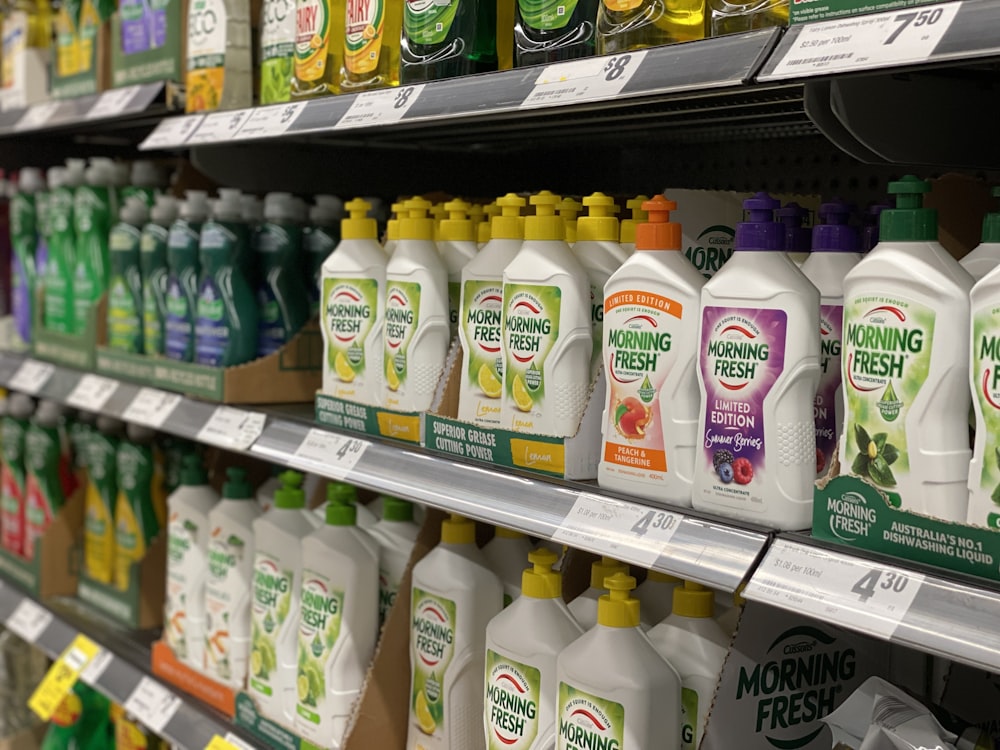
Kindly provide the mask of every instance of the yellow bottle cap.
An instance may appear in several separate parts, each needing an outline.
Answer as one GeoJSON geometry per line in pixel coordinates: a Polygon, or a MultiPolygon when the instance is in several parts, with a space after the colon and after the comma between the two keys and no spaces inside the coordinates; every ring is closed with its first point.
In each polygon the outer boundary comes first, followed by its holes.
{"type": "Polygon", "coordinates": [[[444,207],[444,203],[433,203],[430,209],[429,213],[434,222],[433,239],[436,241],[440,239],[440,226],[441,222],[446,216],[446,210],[444,207]]]}
{"type": "Polygon", "coordinates": [[[619,220],[614,216],[615,202],[613,198],[600,192],[596,192],[583,198],[583,205],[588,208],[588,214],[580,218],[577,224],[577,241],[598,241],[619,242],[619,220]]]}
{"type": "Polygon", "coordinates": [[[481,244],[485,244],[492,238],[491,229],[491,224],[492,218],[500,213],[500,208],[495,201],[483,206],[483,219],[477,226],[477,241],[481,244]]]}
{"type": "Polygon", "coordinates": [[[565,241],[571,244],[577,240],[577,216],[583,207],[583,204],[569,197],[560,201],[557,206],[558,212],[564,223],[565,241]]]}
{"type": "Polygon", "coordinates": [[[441,220],[438,231],[438,239],[442,241],[476,241],[476,230],[474,224],[467,216],[471,204],[459,199],[447,202],[442,207],[447,213],[447,217],[441,220]]]}
{"type": "Polygon", "coordinates": [[[632,598],[628,593],[636,587],[636,579],[622,572],[618,572],[605,579],[603,584],[610,592],[601,596],[598,602],[598,624],[608,627],[623,628],[637,627],[640,623],[640,603],[638,599],[632,598]]]}
{"type": "Polygon", "coordinates": [[[697,618],[711,618],[714,614],[714,592],[699,584],[689,581],[684,581],[683,585],[674,589],[672,614],[686,617],[697,618]]]}
{"type": "Polygon", "coordinates": [[[399,239],[433,240],[434,235],[434,219],[427,216],[432,204],[423,198],[416,197],[403,202],[403,211],[400,218],[399,231],[399,239]]]}
{"type": "Polygon", "coordinates": [[[470,203],[468,211],[468,216],[475,226],[485,220],[485,214],[484,205],[477,203],[470,203]]]}
{"type": "Polygon", "coordinates": [[[561,202],[561,197],[546,190],[531,196],[529,201],[535,210],[534,215],[526,216],[524,224],[524,240],[546,241],[565,240],[565,230],[563,220],[561,216],[556,215],[556,206],[561,202]]]}
{"type": "Polygon", "coordinates": [[[680,250],[682,242],[681,224],[670,222],[670,212],[676,209],[677,203],[658,195],[643,203],[643,207],[648,213],[648,222],[640,223],[636,228],[636,250],[680,250]]]}
{"type": "Polygon", "coordinates": [[[647,579],[656,582],[661,583],[678,584],[684,582],[681,578],[654,570],[650,570],[647,575],[647,579]]]}
{"type": "Polygon", "coordinates": [[[500,526],[496,526],[496,536],[501,538],[516,539],[524,538],[525,534],[519,531],[500,526]]]}
{"type": "Polygon", "coordinates": [[[448,544],[475,544],[475,524],[470,520],[456,514],[451,514],[450,518],[446,519],[442,522],[441,533],[441,542],[448,544]]]}
{"type": "Polygon", "coordinates": [[[341,220],[341,239],[377,239],[377,225],[374,219],[368,218],[367,213],[371,209],[371,204],[360,198],[355,198],[344,206],[350,217],[341,220]]]}
{"type": "Polygon", "coordinates": [[[645,195],[639,195],[626,201],[626,209],[631,211],[630,217],[622,220],[620,226],[620,242],[624,244],[635,244],[635,239],[636,225],[640,222],[646,221],[648,217],[647,213],[642,208],[642,204],[650,199],[645,195]]]}
{"type": "Polygon", "coordinates": [[[609,557],[604,556],[598,561],[592,562],[590,584],[591,588],[603,588],[605,578],[620,572],[628,575],[628,567],[626,564],[609,557]]]}
{"type": "Polygon", "coordinates": [[[524,235],[523,220],[520,209],[526,205],[526,201],[521,197],[513,193],[509,193],[504,196],[498,198],[494,205],[497,212],[490,220],[490,238],[522,240],[524,235]]]}
{"type": "Polygon", "coordinates": [[[399,240],[399,222],[401,214],[403,210],[404,202],[391,203],[391,209],[393,216],[387,221],[386,236],[387,240],[399,240]]]}
{"type": "Polygon", "coordinates": [[[528,553],[528,559],[534,567],[525,569],[522,575],[522,595],[532,598],[545,599],[551,599],[562,598],[562,575],[552,569],[558,559],[556,553],[544,547],[540,547],[528,553]]]}

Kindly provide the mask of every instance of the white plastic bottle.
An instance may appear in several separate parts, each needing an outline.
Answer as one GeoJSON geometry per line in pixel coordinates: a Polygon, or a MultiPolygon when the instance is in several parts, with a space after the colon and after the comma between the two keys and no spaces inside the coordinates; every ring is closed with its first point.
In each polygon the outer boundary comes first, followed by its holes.
{"type": "Polygon", "coordinates": [[[399,219],[403,209],[403,201],[390,204],[392,214],[386,223],[385,240],[383,245],[383,249],[388,259],[394,254],[399,238],[399,219]]]}
{"type": "Polygon", "coordinates": [[[302,540],[316,528],[306,517],[304,494],[300,488],[303,475],[288,470],[282,474],[283,487],[276,492],[274,508],[253,522],[255,546],[251,616],[251,668],[246,690],[255,699],[258,710],[263,716],[289,727],[293,726],[295,717],[299,614],[302,577],[302,540]]]}
{"type": "Polygon", "coordinates": [[[250,605],[252,589],[254,554],[253,521],[260,516],[261,511],[254,498],[244,470],[237,467],[227,469],[227,481],[223,486],[222,499],[209,514],[208,576],[205,592],[205,674],[211,678],[239,690],[244,688],[247,674],[250,639],[250,605]]]}
{"type": "Polygon", "coordinates": [[[463,269],[460,303],[459,335],[462,347],[462,359],[458,414],[460,420],[494,428],[501,424],[501,407],[503,359],[501,321],[503,309],[503,272],[520,250],[523,240],[521,209],[525,204],[524,199],[511,192],[495,201],[500,213],[490,220],[491,238],[463,269]]]}
{"type": "MultiPolygon", "coordinates": [[[[604,334],[602,342],[608,396],[602,421],[603,445],[597,478],[600,485],[650,500],[689,507],[697,447],[698,391],[696,369],[699,353],[698,329],[700,294],[706,280],[682,253],[681,225],[668,221],[677,203],[658,196],[642,205],[650,220],[636,228],[636,251],[608,281],[604,289],[604,334]]],[[[579,241],[574,249],[578,253],[583,242],[579,241]]]]}
{"type": "Polygon", "coordinates": [[[558,693],[556,718],[558,730],[556,750],[575,750],[579,748],[656,748],[660,750],[680,750],[681,680],[676,670],[654,648],[640,628],[640,602],[628,595],[635,586],[635,579],[623,573],[617,573],[603,581],[610,592],[600,598],[598,624],[562,651],[557,660],[558,693]]]}
{"type": "Polygon", "coordinates": [[[487,623],[502,610],[502,585],[475,544],[475,525],[467,519],[454,515],[442,523],[441,542],[413,567],[412,582],[410,649],[411,683],[407,750],[483,750],[485,746],[482,726],[483,704],[482,682],[485,666],[485,639],[487,623]]]}
{"type": "Polygon", "coordinates": [[[205,661],[205,609],[208,551],[211,527],[208,514],[220,501],[219,495],[208,483],[200,455],[191,453],[184,455],[179,487],[167,497],[168,522],[167,584],[164,608],[164,637],[178,659],[199,670],[203,669],[205,661]]]}
{"type": "Polygon", "coordinates": [[[434,220],[426,216],[432,204],[421,198],[413,198],[403,204],[403,215],[399,220],[399,241],[386,270],[383,370],[385,376],[382,402],[384,406],[401,411],[424,411],[429,408],[442,373],[450,341],[448,302],[448,278],[447,271],[433,241],[434,220]]]}
{"type": "Polygon", "coordinates": [[[605,556],[593,562],[591,566],[590,585],[587,589],[569,603],[569,610],[584,629],[588,630],[596,624],[598,611],[598,600],[607,592],[604,583],[606,578],[619,572],[627,575],[629,571],[626,564],[605,556]]]}
{"type": "Polygon", "coordinates": [[[560,199],[547,190],[530,197],[536,215],[524,217],[525,243],[504,271],[502,331],[504,357],[501,426],[514,431],[559,436],[576,434],[588,399],[592,342],[589,281],[585,270],[566,242],[562,218],[554,214],[560,199]]]}
{"type": "Polygon", "coordinates": [[[647,212],[641,207],[649,200],[648,196],[640,194],[626,201],[626,208],[630,213],[630,217],[620,220],[620,244],[626,255],[631,255],[636,250],[636,231],[637,225],[647,221],[647,212]]]}
{"type": "Polygon", "coordinates": [[[475,225],[468,217],[470,203],[457,199],[444,203],[443,208],[447,213],[447,218],[443,218],[438,225],[437,246],[448,275],[449,319],[450,335],[454,336],[458,332],[461,303],[461,291],[464,267],[477,256],[478,248],[475,225]]]}
{"type": "Polygon", "coordinates": [[[608,280],[621,266],[628,256],[619,243],[619,221],[613,214],[615,207],[614,199],[599,191],[583,198],[583,205],[588,208],[588,215],[579,218],[576,224],[576,240],[572,246],[574,254],[586,270],[589,279],[591,324],[594,341],[593,359],[599,359],[603,340],[604,302],[604,288],[608,280]]]}
{"type": "Polygon", "coordinates": [[[994,501],[994,497],[1000,498],[1000,322],[1000,265],[976,283],[970,293],[971,315],[971,364],[969,376],[975,414],[975,442],[968,480],[969,502],[967,518],[969,524],[1000,530],[1000,503],[994,501]]]}
{"type": "Polygon", "coordinates": [[[812,406],[819,379],[819,292],[783,251],[785,226],[771,220],[779,202],[763,192],[743,201],[750,220],[737,224],[734,253],[724,267],[703,286],[701,301],[699,386],[701,395],[693,499],[694,508],[782,529],[805,529],[811,525],[815,454],[815,437],[812,406]]]}
{"type": "Polygon", "coordinates": [[[521,580],[528,554],[533,546],[524,534],[515,530],[497,526],[493,537],[482,549],[490,568],[501,580],[504,590],[504,608],[521,595],[521,580]]]}
{"type": "Polygon", "coordinates": [[[374,652],[379,629],[378,598],[379,552],[377,543],[357,526],[354,505],[334,500],[327,505],[325,525],[302,540],[302,577],[298,626],[298,668],[296,678],[297,697],[295,723],[297,733],[315,745],[326,748],[342,748],[354,703],[358,696],[374,652]]]}
{"type": "Polygon", "coordinates": [[[358,197],[345,205],[350,217],[341,220],[341,241],[322,266],[320,304],[321,329],[324,341],[323,394],[371,405],[381,404],[382,376],[383,329],[385,306],[386,256],[377,239],[377,225],[374,219],[368,218],[370,204],[358,197]]]}
{"type": "Polygon", "coordinates": [[[735,635],[745,604],[745,600],[738,591],[731,594],[726,592],[716,591],[714,599],[715,603],[715,619],[724,632],[731,637],[735,635]]]}
{"type": "Polygon", "coordinates": [[[368,531],[379,545],[379,625],[383,625],[393,605],[419,533],[419,526],[413,522],[413,505],[409,502],[398,498],[385,496],[382,502],[382,518],[368,531]]]}
{"type": "Polygon", "coordinates": [[[643,625],[646,630],[658,624],[672,612],[674,590],[683,582],[680,578],[654,570],[649,570],[645,580],[635,589],[633,596],[640,601],[643,615],[642,620],[643,625]]]}
{"type": "Polygon", "coordinates": [[[964,522],[967,517],[970,450],[968,446],[970,323],[969,293],[974,280],[937,241],[937,213],[921,207],[921,194],[930,190],[929,184],[909,175],[889,185],[889,192],[896,194],[896,208],[881,212],[879,244],[845,277],[843,372],[846,420],[840,444],[841,473],[856,473],[885,491],[897,507],[951,521],[964,522]]]}
{"type": "Polygon", "coordinates": [[[562,576],[552,568],[558,558],[554,552],[543,547],[529,553],[527,558],[532,566],[523,571],[521,583],[523,595],[488,623],[486,634],[486,662],[483,722],[488,750],[504,750],[512,746],[524,750],[548,750],[554,746],[557,729],[555,702],[557,693],[556,660],[561,651],[583,634],[583,630],[569,612],[562,599],[562,576]]]}
{"type": "MultiPolygon", "coordinates": [[[[996,267],[1000,264],[1000,212],[991,212],[984,216],[982,228],[981,243],[959,261],[963,268],[970,273],[977,282],[983,278],[996,267]]],[[[995,186],[992,190],[992,197],[1000,197],[1000,186],[995,186]]]]}
{"type": "Polygon", "coordinates": [[[821,222],[813,227],[810,254],[801,266],[803,273],[820,290],[821,300],[820,316],[821,376],[814,402],[814,417],[816,441],[816,478],[824,476],[829,469],[843,424],[843,404],[841,359],[843,324],[843,283],[846,276],[861,259],[857,229],[848,224],[851,213],[850,205],[840,200],[820,205],[819,214],[821,222]]]}
{"type": "Polygon", "coordinates": [[[732,638],[714,619],[714,593],[696,583],[685,582],[674,590],[673,611],[665,620],[648,632],[649,639],[658,652],[676,668],[682,680],[682,708],[681,749],[696,750],[700,746],[708,716],[732,638]]]}
{"type": "Polygon", "coordinates": [[[255,493],[255,498],[263,514],[267,512],[273,507],[276,492],[281,488],[282,482],[280,478],[283,468],[276,464],[271,466],[271,474],[264,482],[260,484],[255,493]]]}

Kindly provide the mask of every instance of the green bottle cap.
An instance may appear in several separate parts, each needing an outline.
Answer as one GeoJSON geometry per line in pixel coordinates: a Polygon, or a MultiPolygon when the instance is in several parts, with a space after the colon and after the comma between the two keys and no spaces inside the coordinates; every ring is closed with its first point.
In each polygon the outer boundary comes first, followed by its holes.
{"type": "Polygon", "coordinates": [[[223,486],[223,497],[227,499],[234,499],[245,500],[252,499],[252,495],[251,488],[246,476],[246,471],[239,467],[231,467],[227,469],[227,480],[223,486]]]}
{"type": "Polygon", "coordinates": [[[326,507],[326,521],[327,525],[338,526],[352,526],[356,525],[357,510],[353,500],[347,498],[345,492],[344,496],[340,496],[330,500],[326,507]]]}
{"type": "Polygon", "coordinates": [[[412,521],[414,516],[413,509],[413,505],[409,502],[399,498],[384,495],[382,509],[382,519],[388,521],[412,521]]]}
{"type": "Polygon", "coordinates": [[[888,192],[896,196],[896,207],[881,212],[879,241],[925,242],[937,240],[937,210],[922,207],[922,194],[930,192],[931,184],[912,175],[906,175],[901,180],[889,183],[888,192]]]}
{"type": "Polygon", "coordinates": [[[297,471],[287,470],[279,475],[282,485],[275,493],[275,507],[281,509],[301,509],[305,507],[305,494],[301,487],[303,482],[303,475],[297,471]]]}
{"type": "Polygon", "coordinates": [[[352,485],[343,482],[331,481],[327,486],[326,498],[328,502],[338,502],[343,505],[357,502],[357,497],[356,488],[352,485]]]}
{"type": "Polygon", "coordinates": [[[187,486],[199,486],[207,484],[207,475],[200,455],[196,453],[187,453],[182,457],[181,484],[187,486]]]}
{"type": "MultiPolygon", "coordinates": [[[[983,243],[996,243],[1000,242],[1000,212],[992,212],[985,215],[983,222],[981,239],[983,243]]],[[[993,188],[991,193],[993,197],[1000,197],[1000,185],[993,188]]]]}

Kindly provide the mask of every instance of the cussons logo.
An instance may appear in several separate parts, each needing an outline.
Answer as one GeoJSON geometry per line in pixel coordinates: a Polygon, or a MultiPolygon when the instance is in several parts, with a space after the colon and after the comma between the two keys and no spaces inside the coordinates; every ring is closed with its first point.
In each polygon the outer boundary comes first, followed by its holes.
{"type": "Polygon", "coordinates": [[[487,651],[486,711],[488,720],[488,743],[490,750],[509,748],[516,750],[530,747],[538,732],[538,692],[540,688],[540,674],[537,669],[505,658],[492,651],[487,651]]]}

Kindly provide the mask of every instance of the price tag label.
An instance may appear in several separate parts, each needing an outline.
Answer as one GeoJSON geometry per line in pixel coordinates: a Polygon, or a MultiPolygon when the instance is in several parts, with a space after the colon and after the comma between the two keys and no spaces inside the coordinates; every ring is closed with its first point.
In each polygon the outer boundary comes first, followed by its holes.
{"type": "Polygon", "coordinates": [[[253,750],[252,746],[237,737],[232,732],[228,732],[225,737],[214,735],[209,743],[205,746],[204,750],[253,750]]]}
{"type": "Polygon", "coordinates": [[[56,368],[51,364],[32,359],[26,359],[14,374],[8,384],[9,389],[36,396],[44,387],[54,373],[56,368]]]}
{"type": "Polygon", "coordinates": [[[558,529],[553,533],[552,538],[572,546],[596,550],[621,560],[651,567],[666,550],[682,519],[682,515],[588,493],[581,493],[558,529]]]}
{"type": "Polygon", "coordinates": [[[201,122],[205,119],[205,115],[192,115],[175,117],[162,120],[150,135],[140,144],[140,150],[153,150],[180,146],[184,144],[198,128],[201,122]]]}
{"type": "Polygon", "coordinates": [[[80,674],[80,679],[86,684],[92,687],[96,685],[100,678],[110,665],[114,658],[111,652],[104,650],[100,650],[89,662],[84,668],[80,674]]]}
{"type": "Polygon", "coordinates": [[[213,143],[220,143],[232,140],[254,110],[248,109],[231,111],[218,112],[207,115],[201,123],[196,132],[187,140],[188,144],[213,143]]]}
{"type": "Polygon", "coordinates": [[[336,479],[344,479],[361,457],[370,444],[368,441],[336,434],[312,428],[297,449],[291,460],[305,470],[336,479]]]}
{"type": "Polygon", "coordinates": [[[52,665],[28,701],[29,708],[44,721],[49,721],[54,713],[75,684],[82,670],[100,651],[99,647],[83,635],[77,635],[75,639],[52,665]]]}
{"type": "Polygon", "coordinates": [[[143,676],[135,689],[124,703],[124,708],[155,734],[160,734],[164,727],[177,712],[182,704],[180,698],[151,678],[143,676]]]}
{"type": "Polygon", "coordinates": [[[794,543],[782,542],[773,545],[753,575],[744,593],[745,598],[762,601],[827,621],[851,623],[852,627],[889,640],[908,611],[924,580],[923,574],[864,560],[838,556],[822,550],[794,543]]]}
{"type": "Polygon", "coordinates": [[[535,82],[533,89],[521,104],[520,108],[535,108],[611,98],[619,93],[639,68],[646,54],[645,49],[606,57],[592,58],[547,66],[541,72],[535,82]]]}
{"type": "Polygon", "coordinates": [[[102,93],[84,118],[88,120],[114,117],[123,113],[141,88],[140,84],[126,87],[108,90],[102,93]]]}
{"type": "Polygon", "coordinates": [[[29,644],[34,644],[53,620],[53,614],[29,599],[22,599],[6,622],[5,626],[29,644]]]}
{"type": "Polygon", "coordinates": [[[334,126],[334,129],[353,128],[399,122],[420,96],[425,85],[421,84],[412,86],[402,86],[397,88],[359,93],[348,110],[334,126]]]}
{"type": "Polygon", "coordinates": [[[110,378],[86,373],[80,380],[67,399],[67,404],[72,407],[93,412],[100,412],[119,387],[119,382],[110,378]]]}
{"type": "Polygon", "coordinates": [[[236,139],[263,138],[281,135],[291,127],[305,106],[305,101],[274,106],[262,107],[254,110],[235,136],[236,139]]]}
{"type": "Polygon", "coordinates": [[[138,393],[126,409],[122,417],[126,421],[137,423],[157,429],[161,427],[183,398],[179,395],[157,389],[144,387],[140,389],[138,393]]]}
{"type": "Polygon", "coordinates": [[[32,105],[18,121],[14,126],[14,131],[21,131],[37,129],[44,127],[53,117],[59,108],[60,104],[57,100],[43,103],[32,105]]]}
{"type": "Polygon", "coordinates": [[[262,433],[267,418],[263,413],[251,412],[220,405],[215,410],[209,420],[199,432],[196,441],[212,444],[230,450],[248,450],[262,433]]]}
{"type": "Polygon", "coordinates": [[[766,78],[771,79],[817,75],[889,65],[920,62],[930,57],[959,12],[962,3],[948,3],[943,5],[905,8],[883,13],[814,23],[803,25],[794,43],[775,68],[766,78]]]}

